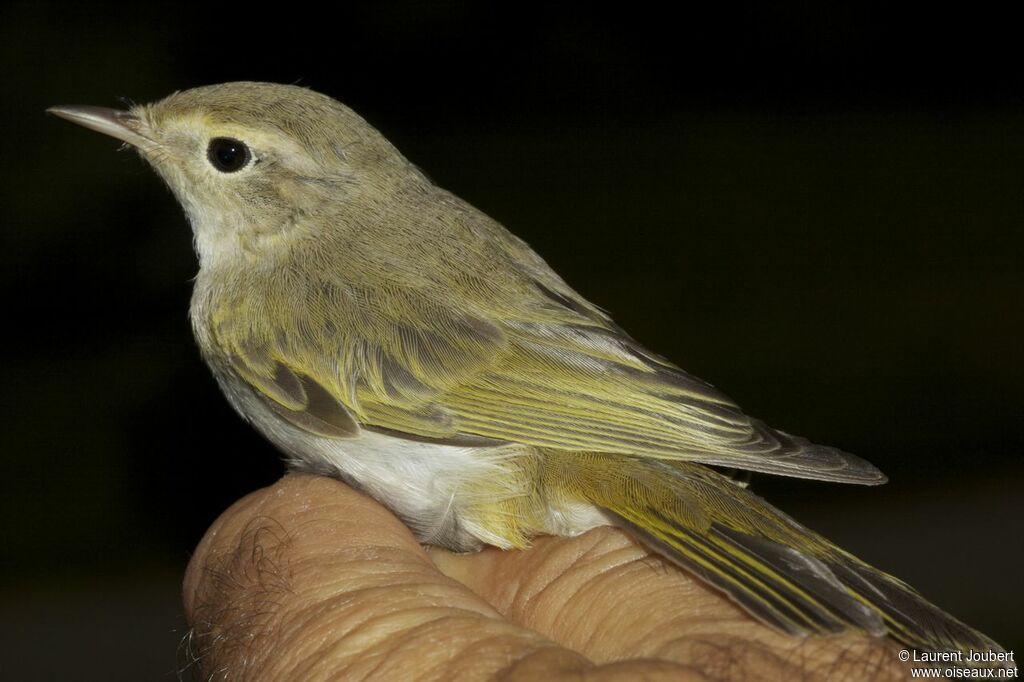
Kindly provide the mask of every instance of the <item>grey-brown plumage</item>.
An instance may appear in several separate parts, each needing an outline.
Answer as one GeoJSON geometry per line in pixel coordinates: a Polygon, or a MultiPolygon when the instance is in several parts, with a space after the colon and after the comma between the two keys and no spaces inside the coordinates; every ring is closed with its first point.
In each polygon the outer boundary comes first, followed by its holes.
{"type": "Polygon", "coordinates": [[[885,476],[861,458],[778,431],[746,415],[723,393],[642,347],[563,281],[530,247],[478,210],[435,185],[354,112],[328,97],[298,87],[256,83],[232,83],[189,90],[126,112],[68,107],[53,112],[135,145],[174,191],[192,223],[200,265],[190,312],[198,344],[229,400],[247,420],[285,451],[292,466],[343,478],[376,496],[409,523],[422,540],[462,550],[487,544],[522,548],[534,533],[574,534],[601,523],[620,523],[661,554],[717,586],[761,619],[797,635],[856,629],[925,649],[998,648],[994,643],[925,601],[909,587],[852,557],[705,465],[848,483],[881,484],[885,476]]]}

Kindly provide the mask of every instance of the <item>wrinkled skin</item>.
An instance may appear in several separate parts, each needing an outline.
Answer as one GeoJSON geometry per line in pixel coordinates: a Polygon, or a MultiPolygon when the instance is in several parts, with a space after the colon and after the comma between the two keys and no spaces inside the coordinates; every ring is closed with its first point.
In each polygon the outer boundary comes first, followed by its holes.
{"type": "Polygon", "coordinates": [[[205,679],[345,679],[672,680],[903,680],[909,676],[890,641],[854,634],[799,639],[783,635],[757,622],[719,594],[684,573],[668,567],[616,528],[599,528],[575,538],[540,537],[529,551],[458,554],[420,547],[407,528],[378,503],[336,481],[314,476],[292,475],[239,501],[216,521],[193,556],[185,581],[185,603],[194,631],[191,644],[205,679]]]}

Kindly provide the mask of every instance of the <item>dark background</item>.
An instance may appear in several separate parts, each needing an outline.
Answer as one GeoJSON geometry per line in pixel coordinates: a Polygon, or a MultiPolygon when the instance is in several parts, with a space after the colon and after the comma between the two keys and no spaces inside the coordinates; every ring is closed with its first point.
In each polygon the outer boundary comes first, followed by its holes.
{"type": "Polygon", "coordinates": [[[472,2],[336,4],[331,18],[300,5],[199,11],[183,5],[8,4],[0,12],[0,66],[3,70],[0,255],[4,309],[0,503],[0,650],[10,679],[169,679],[175,676],[183,627],[177,592],[185,562],[208,524],[231,502],[282,473],[275,453],[233,415],[197,356],[186,316],[194,265],[189,229],[171,195],[133,153],[115,153],[117,143],[42,114],[49,104],[118,105],[118,96],[148,102],[178,89],[241,78],[300,83],[341,99],[365,116],[439,183],[493,215],[533,245],[567,280],[647,345],[717,385],[771,424],[861,454],[891,475],[891,484],[874,490],[757,476],[754,489],[849,550],[918,587],[926,596],[1011,649],[1024,642],[1022,515],[1024,256],[1024,75],[1017,22],[977,5],[971,10],[788,2],[681,9],[674,16],[637,2],[612,11],[554,4],[508,12],[472,2]]]}

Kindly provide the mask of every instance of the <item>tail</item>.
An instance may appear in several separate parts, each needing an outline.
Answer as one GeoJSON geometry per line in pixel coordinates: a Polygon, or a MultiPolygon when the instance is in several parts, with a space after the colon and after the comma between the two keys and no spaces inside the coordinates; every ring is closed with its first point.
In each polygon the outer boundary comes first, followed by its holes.
{"type": "Polygon", "coordinates": [[[909,649],[925,651],[1004,651],[998,644],[934,606],[905,583],[866,564],[794,521],[759,497],[712,470],[697,464],[611,455],[548,450],[546,456],[545,490],[569,500],[586,501],[598,506],[655,551],[725,592],[754,616],[794,635],[823,634],[856,629],[877,636],[888,636],[909,649]]]}

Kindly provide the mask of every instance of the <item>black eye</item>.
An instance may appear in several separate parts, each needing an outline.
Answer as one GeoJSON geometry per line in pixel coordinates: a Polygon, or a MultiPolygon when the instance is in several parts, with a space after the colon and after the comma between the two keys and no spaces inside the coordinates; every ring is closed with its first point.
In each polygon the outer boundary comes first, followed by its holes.
{"type": "Polygon", "coordinates": [[[226,173],[235,172],[245,167],[252,157],[250,150],[243,142],[232,138],[220,137],[211,139],[208,148],[207,155],[210,162],[217,170],[226,173]]]}

